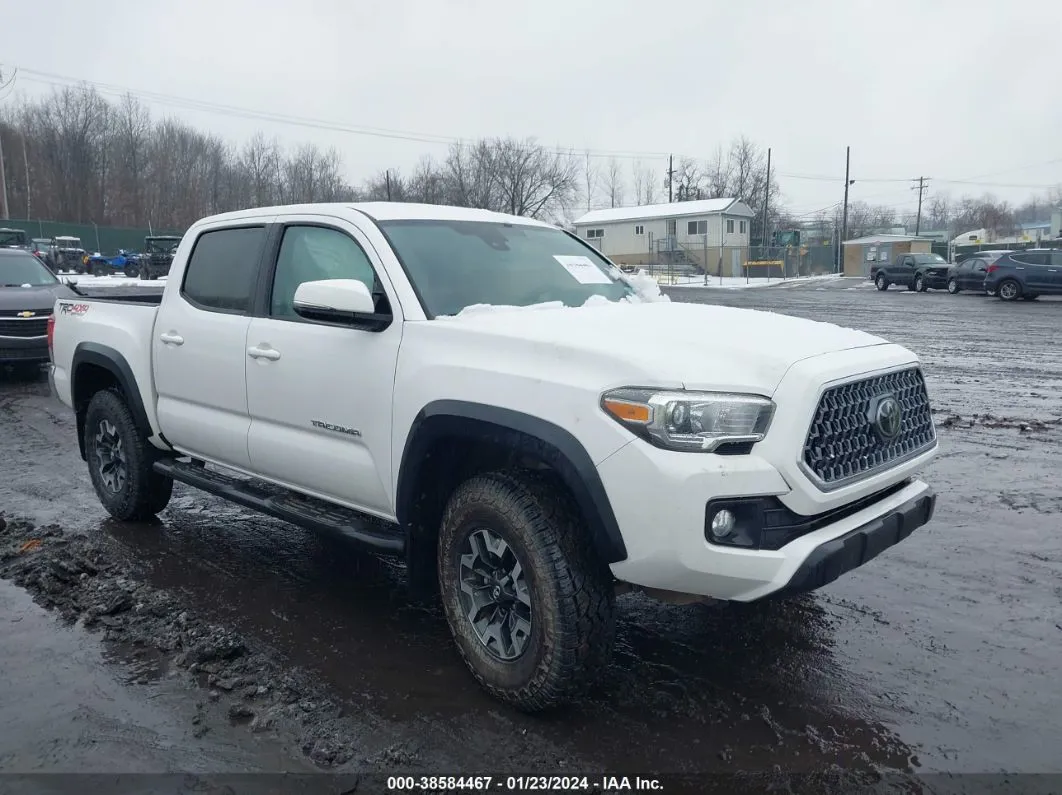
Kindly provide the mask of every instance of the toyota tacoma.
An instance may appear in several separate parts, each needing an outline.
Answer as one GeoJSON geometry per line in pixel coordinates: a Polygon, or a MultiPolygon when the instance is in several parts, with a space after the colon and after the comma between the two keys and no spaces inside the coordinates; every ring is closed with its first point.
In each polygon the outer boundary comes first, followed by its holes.
{"type": "Polygon", "coordinates": [[[604,671],[612,649],[617,594],[636,588],[669,601],[708,599],[748,602],[816,589],[868,561],[930,520],[936,495],[916,474],[934,457],[937,443],[923,372],[913,352],[860,331],[778,314],[670,301],[647,275],[626,275],[585,241],[540,221],[472,209],[393,203],[265,207],[210,217],[193,224],[178,246],[164,290],[156,294],[57,301],[49,330],[52,389],[75,414],[80,448],[100,502],[118,520],[140,520],[165,509],[175,480],[307,528],[341,533],[373,549],[403,557],[414,595],[439,599],[460,654],[479,684],[502,700],[531,712],[572,701],[604,671]]]}

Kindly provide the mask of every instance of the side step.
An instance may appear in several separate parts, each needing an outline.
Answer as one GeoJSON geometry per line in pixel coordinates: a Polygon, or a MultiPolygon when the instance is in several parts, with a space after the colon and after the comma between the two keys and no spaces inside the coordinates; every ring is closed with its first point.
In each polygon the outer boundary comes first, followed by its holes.
{"type": "Polygon", "coordinates": [[[154,463],[154,470],[160,474],[257,511],[311,530],[338,533],[373,548],[401,554],[405,549],[405,537],[398,525],[258,480],[233,477],[194,463],[181,462],[174,459],[160,459],[154,463]]]}

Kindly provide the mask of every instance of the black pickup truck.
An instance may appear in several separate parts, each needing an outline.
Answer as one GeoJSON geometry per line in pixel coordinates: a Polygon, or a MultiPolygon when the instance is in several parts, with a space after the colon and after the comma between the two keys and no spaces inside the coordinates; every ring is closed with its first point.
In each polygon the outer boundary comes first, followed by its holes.
{"type": "Polygon", "coordinates": [[[949,264],[941,255],[928,253],[916,253],[897,255],[890,264],[872,266],[870,277],[874,282],[878,290],[887,290],[889,286],[894,284],[906,286],[910,290],[923,292],[929,289],[946,289],[948,278],[949,264]]]}

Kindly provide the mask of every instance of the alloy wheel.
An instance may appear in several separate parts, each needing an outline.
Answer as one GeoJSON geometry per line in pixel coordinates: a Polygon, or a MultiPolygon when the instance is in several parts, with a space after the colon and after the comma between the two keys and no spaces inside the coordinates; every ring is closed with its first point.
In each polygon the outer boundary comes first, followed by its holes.
{"type": "Polygon", "coordinates": [[[121,438],[116,427],[108,419],[103,419],[98,424],[95,439],[95,453],[97,464],[97,469],[104,486],[113,493],[120,493],[124,487],[128,476],[128,467],[125,452],[121,438]]]}
{"type": "Polygon", "coordinates": [[[501,661],[510,662],[520,657],[527,648],[531,638],[532,622],[531,595],[523,566],[512,547],[491,529],[477,527],[466,538],[460,548],[459,567],[460,587],[459,598],[462,609],[478,639],[490,654],[501,661]]]}

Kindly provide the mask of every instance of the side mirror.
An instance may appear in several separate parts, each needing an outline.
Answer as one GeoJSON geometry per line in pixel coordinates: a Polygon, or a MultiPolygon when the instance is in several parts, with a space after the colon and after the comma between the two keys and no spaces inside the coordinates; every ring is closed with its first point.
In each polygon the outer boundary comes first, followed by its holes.
{"type": "Polygon", "coordinates": [[[73,287],[77,285],[79,281],[75,278],[67,276],[60,277],[60,281],[64,286],[73,287]]]}
{"type": "Polygon", "coordinates": [[[333,279],[304,282],[298,286],[294,294],[293,307],[296,314],[308,320],[341,324],[379,332],[390,325],[392,318],[391,314],[376,314],[373,296],[363,282],[352,279],[333,279]]]}

